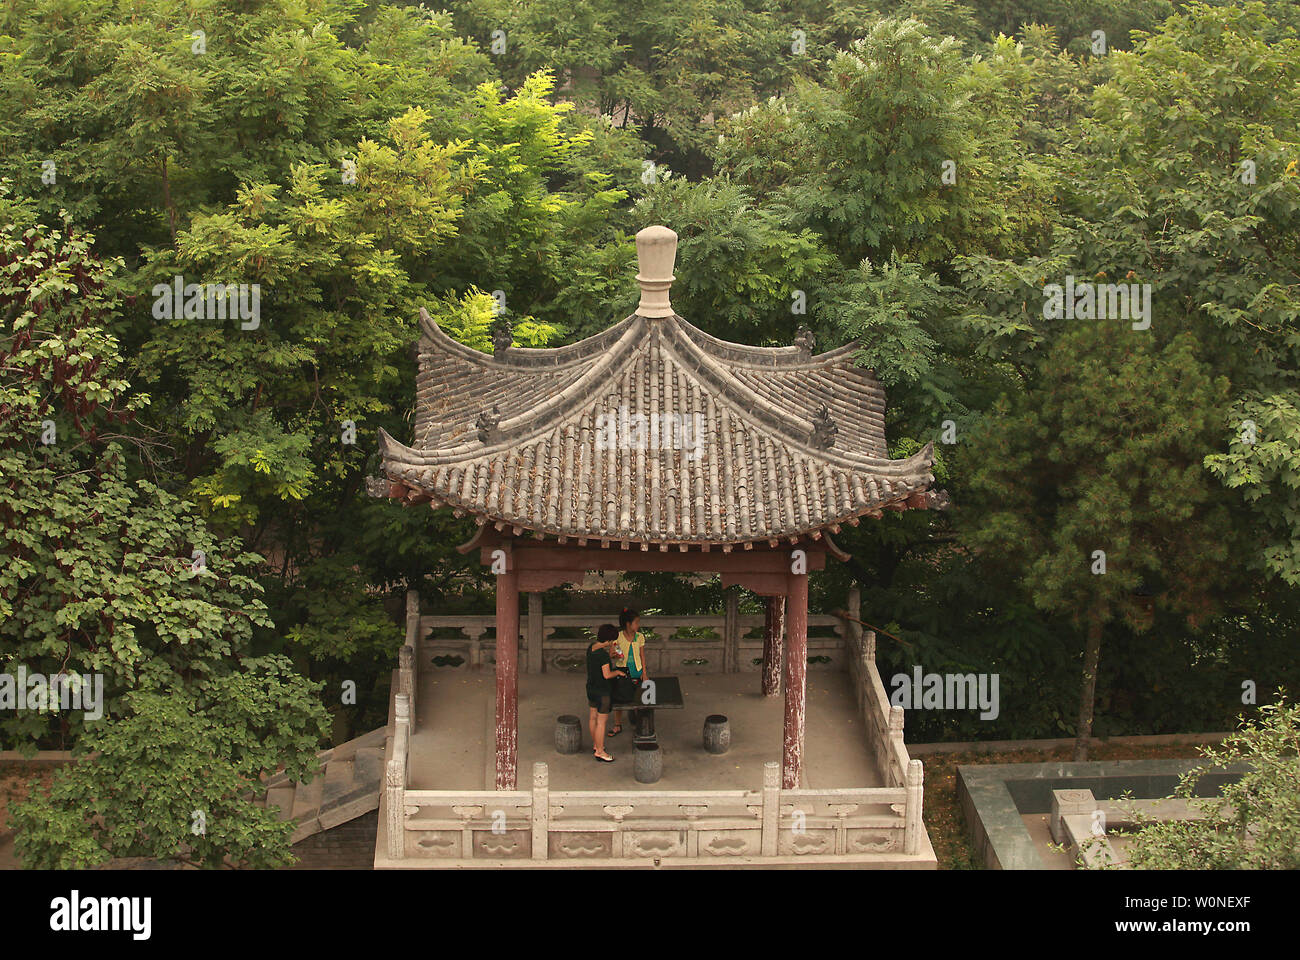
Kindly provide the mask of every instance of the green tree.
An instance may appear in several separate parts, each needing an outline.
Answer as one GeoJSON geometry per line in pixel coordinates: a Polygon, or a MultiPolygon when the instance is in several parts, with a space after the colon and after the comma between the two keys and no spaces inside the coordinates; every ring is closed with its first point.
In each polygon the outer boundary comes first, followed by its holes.
{"type": "Polygon", "coordinates": [[[135,691],[126,697],[126,715],[94,726],[80,743],[74,761],[55,772],[48,792],[35,786],[27,799],[11,808],[16,850],[27,869],[79,869],[102,864],[119,857],[170,860],[205,868],[276,868],[293,862],[290,839],[295,822],[281,818],[276,806],[261,806],[261,779],[282,769],[295,781],[312,779],[320,770],[316,750],[326,719],[314,685],[305,685],[284,658],[245,659],[239,671],[168,692],[135,691]]]}
{"type": "Polygon", "coordinates": [[[49,793],[37,789],[13,811],[19,853],[28,867],[89,866],[117,856],[178,857],[206,865],[229,862],[268,865],[286,862],[290,827],[254,802],[261,775],[280,766],[310,778],[326,715],[313,688],[282,659],[249,658],[254,626],[271,626],[250,569],[259,558],[210,533],[194,507],[143,479],[129,479],[126,453],[152,443],[131,421],[148,402],[121,378],[116,342],[101,327],[119,304],[108,281],[120,264],[102,264],[92,255],[93,238],[29,225],[31,210],[0,195],[0,235],[0,556],[0,637],[7,676],[19,665],[50,678],[65,675],[94,695],[79,713],[52,697],[36,710],[4,711],[0,733],[23,750],[75,738],[78,760],[57,773],[49,793]],[[192,811],[198,811],[213,830],[187,839],[192,811]]]}
{"type": "Polygon", "coordinates": [[[708,147],[716,137],[716,119],[785,89],[794,76],[814,74],[827,53],[811,23],[798,53],[792,32],[802,24],[779,11],[741,0],[581,0],[577,3],[554,0],[471,0],[456,7],[456,22],[488,50],[493,39],[499,43],[494,58],[507,85],[516,86],[539,69],[555,69],[563,95],[582,110],[610,117],[619,127],[636,131],[649,148],[650,160],[696,180],[709,171],[708,147]]]}
{"type": "Polygon", "coordinates": [[[1296,86],[1295,42],[1261,40],[1274,26],[1259,3],[1233,10],[1194,5],[1113,58],[1114,78],[1093,90],[1091,115],[1080,119],[1075,150],[1062,149],[1049,161],[1058,167],[1063,220],[1041,252],[1020,262],[971,254],[956,261],[971,303],[965,319],[978,335],[976,349],[1005,365],[1021,383],[1013,395],[986,416],[985,439],[962,458],[976,474],[968,497],[971,543],[994,556],[1014,557],[1006,575],[1024,578],[1038,605],[1067,613],[1085,636],[1084,683],[1078,722],[1081,754],[1090,720],[1101,638],[1111,622],[1143,633],[1143,603],[1176,612],[1198,630],[1217,612],[1233,617],[1257,597],[1266,577],[1285,592],[1295,583],[1294,428],[1289,419],[1296,375],[1296,180],[1286,170],[1295,153],[1295,96],[1277,95],[1296,86]],[[1069,274],[1084,282],[1150,283],[1152,305],[1146,333],[1109,321],[1075,320],[1073,329],[1041,317],[1047,285],[1069,274]],[[1107,550],[1108,574],[1100,578],[1082,574],[1091,549],[1107,550]],[[1256,183],[1244,183],[1242,160],[1255,157],[1256,183]],[[1216,476],[1246,493],[1244,501],[1225,496],[1216,476]],[[1074,370],[1091,370],[1092,384],[1078,377],[1074,370]],[[1176,503],[1165,495],[1168,488],[1183,491],[1176,503]]]}
{"type": "Polygon", "coordinates": [[[1132,30],[1155,30],[1174,10],[1174,4],[1166,0],[989,0],[976,6],[978,19],[986,33],[1013,34],[1024,24],[1048,24],[1053,26],[1067,48],[1077,53],[1091,53],[1095,42],[1094,31],[1101,31],[1104,36],[1103,57],[1111,50],[1128,49],[1132,30]]]}
{"type": "Polygon", "coordinates": [[[980,330],[983,350],[1016,363],[1024,362],[1043,342],[1024,305],[1041,301],[1041,284],[1068,271],[1152,283],[1153,325],[1193,330],[1231,382],[1232,404],[1225,412],[1218,440],[1205,448],[1205,465],[1248,506],[1252,526],[1268,533],[1251,555],[1250,564],[1292,586],[1300,582],[1299,420],[1295,403],[1300,366],[1295,330],[1300,313],[1300,284],[1297,218],[1300,214],[1300,145],[1295,91],[1300,87],[1300,46],[1291,38],[1272,45],[1261,38],[1277,28],[1260,3],[1234,9],[1194,5],[1127,52],[1115,54],[1114,79],[1095,90],[1093,116],[1082,120],[1077,149],[1061,158],[1066,220],[1048,252],[1018,264],[972,256],[957,261],[963,280],[984,302],[967,317],[980,330]],[[1185,108],[1194,91],[1198,108],[1185,108]]]}
{"type": "MultiPolygon", "coordinates": [[[[1051,185],[1017,140],[1018,116],[1029,94],[1009,84],[997,71],[963,58],[960,44],[950,38],[934,39],[917,20],[884,19],[874,24],[865,37],[831,59],[825,81],[800,83],[790,97],[751,109],[722,123],[723,139],[716,150],[719,169],[787,210],[792,225],[815,229],[849,269],[866,259],[882,264],[894,254],[934,269],[962,252],[1024,250],[1024,239],[1041,229],[1051,185]]],[[[1019,56],[1009,40],[998,51],[999,60],[1019,56]]]]}
{"type": "Polygon", "coordinates": [[[1121,619],[1138,632],[1148,629],[1154,606],[1182,614],[1194,630],[1212,615],[1235,540],[1228,512],[1199,460],[1227,402],[1227,385],[1199,356],[1193,335],[1181,334],[1164,343],[1111,321],[1077,321],[1076,328],[1060,332],[1044,355],[1024,393],[997,406],[977,428],[964,457],[969,463],[970,508],[964,514],[968,541],[992,567],[1023,580],[1037,607],[1067,615],[1085,637],[1074,759],[1085,760],[1092,727],[1101,644],[1108,624],[1121,619]]]}
{"type": "Polygon", "coordinates": [[[131,362],[123,375],[155,401],[139,411],[139,442],[123,448],[122,468],[129,484],[146,478],[168,496],[197,503],[214,534],[235,534],[265,559],[254,568],[268,608],[252,635],[257,651],[284,653],[302,670],[330,683],[357,681],[362,703],[333,710],[348,723],[375,725],[385,713],[393,627],[387,595],[421,582],[442,603],[475,596],[483,578],[452,546],[468,537],[466,522],[371,502],[365,487],[378,426],[403,434],[412,399],[417,313],[423,305],[466,342],[485,348],[490,294],[500,291],[517,343],[554,343],[571,322],[566,297],[607,318],[613,282],[581,272],[627,235],[626,184],[638,181],[643,149],[631,134],[555,100],[548,74],[527,75],[504,97],[490,55],[455,35],[449,15],[346,0],[219,2],[196,9],[173,0],[69,6],[55,0],[19,0],[2,14],[0,97],[16,109],[0,133],[0,170],[46,222],[57,222],[61,211],[95,231],[97,253],[123,261],[108,281],[122,304],[104,325],[131,362]],[[155,312],[160,293],[180,276],[185,284],[258,284],[261,316],[257,325],[243,330],[238,319],[155,312]]]}
{"type": "MultiPolygon", "coordinates": [[[[222,540],[209,531],[193,506],[144,479],[132,480],[127,470],[128,450],[149,451],[155,441],[147,435],[122,432],[148,398],[129,394],[114,341],[102,328],[117,302],[106,289],[115,265],[101,265],[91,253],[91,237],[8,222],[0,232],[0,311],[5,325],[0,340],[0,550],[0,624],[6,669],[21,663],[45,675],[103,676],[110,708],[122,691],[141,685],[163,688],[227,669],[231,658],[246,649],[256,625],[270,625],[250,568],[259,557],[246,553],[237,540],[222,540]]],[[[55,731],[61,741],[74,736],[83,723],[79,715],[6,711],[0,721],[5,738],[24,748],[55,731]]],[[[0,209],[22,222],[23,209],[5,201],[0,209]]]]}

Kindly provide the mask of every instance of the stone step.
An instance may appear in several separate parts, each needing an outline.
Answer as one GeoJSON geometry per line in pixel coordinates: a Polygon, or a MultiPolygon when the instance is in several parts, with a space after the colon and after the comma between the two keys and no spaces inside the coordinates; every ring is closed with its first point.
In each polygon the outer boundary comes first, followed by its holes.
{"type": "Polygon", "coordinates": [[[323,777],[319,776],[307,784],[298,784],[295,791],[292,815],[295,819],[309,815],[313,816],[318,812],[321,802],[324,786],[323,777]]]}
{"type": "Polygon", "coordinates": [[[351,759],[362,750],[378,747],[382,749],[385,743],[387,734],[386,728],[378,728],[373,731],[340,745],[334,749],[331,760],[351,759]]]}
{"type": "Polygon", "coordinates": [[[268,790],[277,787],[292,784],[286,772],[278,772],[266,778],[263,782],[263,786],[268,790]]]}
{"type": "Polygon", "coordinates": [[[278,807],[280,811],[280,820],[287,820],[292,816],[296,793],[296,787],[292,785],[273,787],[267,792],[264,803],[267,808],[278,807]]]}
{"type": "Polygon", "coordinates": [[[281,818],[298,820],[291,840],[294,844],[322,830],[328,830],[377,808],[382,786],[387,730],[382,727],[328,750],[317,753],[322,765],[319,774],[309,783],[294,783],[282,772],[265,781],[265,792],[258,802],[260,806],[278,808],[281,818]]]}
{"type": "Polygon", "coordinates": [[[336,757],[326,765],[324,779],[327,784],[336,784],[347,783],[352,780],[354,764],[352,758],[344,759],[336,757]]]}
{"type": "Polygon", "coordinates": [[[376,747],[383,748],[387,738],[387,727],[379,727],[351,742],[358,745],[359,748],[366,747],[364,748],[376,747]]]}
{"type": "Polygon", "coordinates": [[[382,744],[376,747],[369,747],[359,750],[354,759],[353,781],[359,783],[373,783],[376,789],[380,787],[383,778],[385,761],[384,757],[385,751],[382,744]]]}

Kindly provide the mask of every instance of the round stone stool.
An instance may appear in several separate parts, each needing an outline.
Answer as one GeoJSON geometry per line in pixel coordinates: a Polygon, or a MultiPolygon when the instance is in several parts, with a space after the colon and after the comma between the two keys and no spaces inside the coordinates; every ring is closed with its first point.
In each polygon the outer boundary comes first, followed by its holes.
{"type": "Polygon", "coordinates": [[[634,774],[636,782],[645,783],[655,783],[661,778],[663,766],[662,754],[657,743],[640,743],[636,745],[634,760],[634,774]]]}
{"type": "Polygon", "coordinates": [[[555,744],[557,752],[561,754],[575,754],[581,751],[582,746],[581,725],[578,717],[571,715],[562,715],[557,717],[555,732],[555,744]]]}
{"type": "Polygon", "coordinates": [[[728,751],[730,743],[730,735],[728,717],[721,715],[711,715],[706,718],[703,731],[703,743],[705,751],[711,754],[723,754],[728,751]]]}

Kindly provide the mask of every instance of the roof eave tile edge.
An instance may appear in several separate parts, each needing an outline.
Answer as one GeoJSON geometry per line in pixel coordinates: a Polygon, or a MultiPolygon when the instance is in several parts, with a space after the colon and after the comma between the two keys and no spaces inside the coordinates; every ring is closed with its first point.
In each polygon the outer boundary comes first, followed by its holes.
{"type": "Polygon", "coordinates": [[[505,517],[478,510],[451,494],[431,491],[411,482],[390,478],[387,499],[397,500],[406,506],[428,503],[432,509],[450,509],[457,518],[469,517],[480,526],[491,526],[503,532],[508,528],[517,536],[526,533],[539,540],[548,537],[557,539],[643,545],[640,549],[682,547],[717,547],[725,550],[737,548],[748,549],[762,545],[774,546],[785,540],[791,547],[806,539],[818,540],[828,533],[838,533],[842,526],[855,526],[864,518],[878,519],[888,512],[900,512],[911,509],[945,509],[950,504],[945,491],[921,490],[880,502],[869,507],[802,530],[772,532],[754,537],[719,538],[641,537],[628,531],[562,530],[520,518],[505,517]]]}

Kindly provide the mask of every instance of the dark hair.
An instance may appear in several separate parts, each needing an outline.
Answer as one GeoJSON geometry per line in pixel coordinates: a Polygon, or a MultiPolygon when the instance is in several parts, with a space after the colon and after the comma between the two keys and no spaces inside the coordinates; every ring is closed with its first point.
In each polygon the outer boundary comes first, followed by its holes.
{"type": "Polygon", "coordinates": [[[616,640],[618,635],[618,628],[611,624],[606,623],[601,625],[598,629],[596,642],[604,644],[616,640]]]}
{"type": "Polygon", "coordinates": [[[624,608],[619,615],[619,628],[624,629],[631,623],[639,618],[639,612],[631,608],[624,608]]]}

